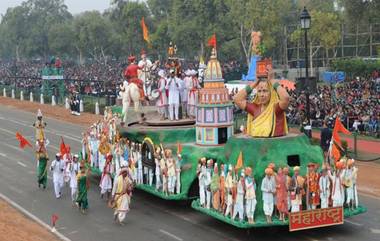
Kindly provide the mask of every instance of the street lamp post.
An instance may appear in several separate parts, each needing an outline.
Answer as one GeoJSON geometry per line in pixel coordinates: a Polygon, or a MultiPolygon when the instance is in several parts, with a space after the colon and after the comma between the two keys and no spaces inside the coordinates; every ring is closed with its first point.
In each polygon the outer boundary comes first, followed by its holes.
{"type": "Polygon", "coordinates": [[[307,134],[311,139],[311,130],[310,111],[310,97],[309,99],[310,93],[310,88],[308,84],[309,83],[308,62],[308,44],[307,31],[310,27],[311,21],[311,17],[308,12],[305,6],[303,10],[301,13],[300,19],[301,27],[304,31],[305,51],[305,80],[306,92],[305,90],[306,98],[306,108],[307,126],[304,127],[306,135],[307,134]]]}

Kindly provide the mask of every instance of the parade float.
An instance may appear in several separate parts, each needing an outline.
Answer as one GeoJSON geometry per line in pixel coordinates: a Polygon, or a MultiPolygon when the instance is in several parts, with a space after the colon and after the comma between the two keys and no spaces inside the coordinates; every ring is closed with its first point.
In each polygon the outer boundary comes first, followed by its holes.
{"type": "MultiPolygon", "coordinates": [[[[290,231],[342,224],[345,218],[365,212],[365,207],[359,205],[352,209],[340,207],[311,210],[289,213],[289,218],[281,221],[274,215],[272,222],[267,222],[263,209],[262,193],[260,189],[261,183],[265,176],[264,171],[271,165],[278,167],[289,167],[290,171],[289,176],[293,176],[293,167],[300,167],[300,176],[306,176],[308,172],[308,164],[313,163],[320,171],[324,162],[324,155],[319,145],[312,145],[307,135],[290,133],[280,137],[253,137],[243,128],[241,133],[234,133],[234,104],[228,95],[228,91],[225,87],[220,64],[217,58],[216,48],[213,48],[205,73],[203,87],[197,93],[196,119],[181,119],[177,121],[161,120],[156,113],[145,113],[146,119],[142,121],[129,123],[118,128],[122,137],[128,138],[132,142],[142,144],[141,152],[143,166],[155,170],[155,154],[157,149],[171,149],[173,153],[180,153],[182,157],[181,164],[181,188],[179,193],[168,195],[156,189],[154,185],[138,184],[137,188],[167,200],[192,200],[191,206],[196,210],[219,220],[240,228],[245,228],[289,225],[290,231]],[[253,222],[234,220],[215,209],[202,206],[199,199],[199,184],[198,179],[200,159],[212,159],[220,168],[222,164],[226,167],[220,172],[227,172],[229,165],[242,167],[250,167],[252,171],[252,176],[256,183],[256,209],[253,222]]],[[[272,63],[267,59],[256,61],[256,78],[268,78],[266,68],[272,63]]],[[[113,112],[120,112],[120,107],[114,107],[113,112]]],[[[241,175],[237,171],[234,175],[241,175]]]]}

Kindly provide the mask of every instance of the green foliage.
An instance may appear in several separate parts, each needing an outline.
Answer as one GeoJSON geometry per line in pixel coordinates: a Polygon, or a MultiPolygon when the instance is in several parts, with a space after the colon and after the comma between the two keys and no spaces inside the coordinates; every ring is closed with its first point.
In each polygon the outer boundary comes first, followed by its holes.
{"type": "Polygon", "coordinates": [[[357,76],[364,76],[369,75],[376,69],[380,69],[380,61],[378,60],[366,60],[359,58],[356,58],[352,59],[339,59],[332,61],[331,68],[334,71],[343,71],[351,78],[357,76]]]}

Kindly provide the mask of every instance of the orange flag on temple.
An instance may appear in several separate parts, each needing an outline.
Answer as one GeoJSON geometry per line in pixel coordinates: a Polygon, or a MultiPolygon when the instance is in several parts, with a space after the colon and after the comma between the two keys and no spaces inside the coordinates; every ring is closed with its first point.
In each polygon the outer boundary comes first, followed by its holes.
{"type": "Polygon", "coordinates": [[[144,17],[142,17],[141,21],[141,25],[143,34],[143,38],[146,42],[150,44],[150,41],[148,29],[145,23],[144,17]]]}
{"type": "Polygon", "coordinates": [[[210,38],[208,41],[208,46],[210,46],[216,48],[216,42],[217,44],[216,40],[217,42],[216,38],[216,34],[214,33],[210,38]]]}
{"type": "Polygon", "coordinates": [[[177,143],[177,154],[180,154],[182,151],[182,146],[178,141],[177,143]]]}
{"type": "Polygon", "coordinates": [[[243,158],[242,151],[240,151],[240,154],[239,154],[235,168],[236,170],[242,168],[244,164],[243,163],[243,158]]]}
{"type": "Polygon", "coordinates": [[[24,146],[28,146],[32,147],[32,146],[29,141],[25,138],[18,132],[16,132],[16,138],[20,143],[20,148],[22,148],[22,149],[26,147],[24,146]]]}

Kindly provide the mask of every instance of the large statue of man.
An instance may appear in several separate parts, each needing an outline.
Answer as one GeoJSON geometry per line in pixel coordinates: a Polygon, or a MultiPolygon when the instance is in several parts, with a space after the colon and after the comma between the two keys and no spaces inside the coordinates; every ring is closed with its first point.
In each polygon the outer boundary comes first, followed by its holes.
{"type": "Polygon", "coordinates": [[[141,59],[138,63],[139,70],[138,73],[138,77],[143,83],[144,94],[147,96],[150,96],[151,94],[151,87],[150,72],[153,65],[151,61],[147,58],[146,52],[143,49],[141,52],[141,59]]]}
{"type": "Polygon", "coordinates": [[[137,85],[139,89],[140,93],[140,98],[141,100],[145,100],[144,88],[143,85],[144,85],[141,79],[138,78],[138,70],[141,69],[136,63],[136,59],[135,56],[132,56],[128,57],[129,64],[127,68],[124,71],[124,75],[126,79],[127,79],[129,84],[133,83],[137,85]]]}

